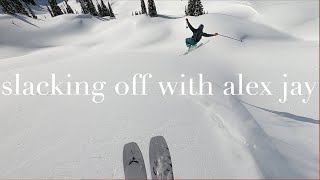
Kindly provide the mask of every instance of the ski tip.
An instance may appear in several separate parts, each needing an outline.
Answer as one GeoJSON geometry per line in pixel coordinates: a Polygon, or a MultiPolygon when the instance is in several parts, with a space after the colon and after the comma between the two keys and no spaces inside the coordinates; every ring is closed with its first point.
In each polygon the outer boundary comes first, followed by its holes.
{"type": "Polygon", "coordinates": [[[151,170],[152,179],[155,180],[172,180],[174,179],[172,162],[170,153],[169,148],[165,139],[163,136],[156,136],[151,138],[149,148],[149,158],[151,170]]]}
{"type": "Polygon", "coordinates": [[[152,144],[156,143],[156,144],[160,142],[162,142],[166,144],[166,141],[164,137],[162,136],[155,136],[150,139],[150,144],[152,144]]]}
{"type": "Polygon", "coordinates": [[[143,156],[139,147],[136,142],[131,142],[124,145],[123,154],[123,166],[125,178],[127,180],[147,180],[147,177],[145,165],[144,161],[143,156]]]}
{"type": "Polygon", "coordinates": [[[138,146],[137,143],[133,142],[130,142],[124,145],[124,149],[127,147],[134,146],[138,146]]]}
{"type": "Polygon", "coordinates": [[[162,136],[155,136],[153,137],[152,137],[150,141],[154,140],[155,139],[161,139],[165,140],[166,139],[162,136]]]}

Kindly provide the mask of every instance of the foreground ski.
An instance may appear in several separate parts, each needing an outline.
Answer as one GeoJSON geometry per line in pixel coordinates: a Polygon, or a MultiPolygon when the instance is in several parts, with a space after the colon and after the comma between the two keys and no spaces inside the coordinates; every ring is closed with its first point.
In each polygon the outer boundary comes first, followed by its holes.
{"type": "Polygon", "coordinates": [[[147,179],[147,177],[145,165],[143,157],[141,152],[140,149],[136,143],[132,142],[125,145],[123,151],[123,165],[124,169],[125,179],[131,179],[140,180],[147,179]]]}
{"type": "Polygon", "coordinates": [[[168,179],[174,179],[173,174],[172,163],[170,154],[168,146],[163,136],[157,136],[153,137],[150,141],[149,150],[149,154],[150,166],[152,178],[153,180],[168,179]]]}
{"type": "Polygon", "coordinates": [[[209,42],[211,40],[206,41],[205,43],[201,43],[197,46],[194,48],[193,48],[182,54],[179,56],[183,56],[186,55],[199,48],[202,46],[203,46],[209,42]]]}

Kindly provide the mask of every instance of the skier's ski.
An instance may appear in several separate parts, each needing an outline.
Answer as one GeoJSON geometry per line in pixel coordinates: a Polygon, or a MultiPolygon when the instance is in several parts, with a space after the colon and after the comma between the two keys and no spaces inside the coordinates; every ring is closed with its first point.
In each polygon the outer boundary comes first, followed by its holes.
{"type": "Polygon", "coordinates": [[[201,43],[197,46],[194,48],[193,48],[182,54],[180,56],[186,55],[197,49],[206,44],[211,40],[206,41],[205,43],[201,43]]]}
{"type": "Polygon", "coordinates": [[[145,165],[143,157],[139,147],[138,146],[135,142],[132,142],[125,145],[123,151],[123,165],[124,169],[125,179],[129,179],[133,180],[133,179],[137,180],[139,179],[140,180],[147,179],[147,177],[145,165]]]}
{"type": "Polygon", "coordinates": [[[158,136],[154,137],[150,140],[149,151],[150,168],[152,177],[153,180],[168,179],[174,179],[173,174],[173,170],[171,158],[168,146],[163,136],[158,136]]]}

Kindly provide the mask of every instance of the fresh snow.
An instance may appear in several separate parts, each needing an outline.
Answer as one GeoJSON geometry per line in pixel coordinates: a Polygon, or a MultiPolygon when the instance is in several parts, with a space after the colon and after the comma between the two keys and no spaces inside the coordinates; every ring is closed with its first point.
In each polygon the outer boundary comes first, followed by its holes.
{"type": "MultiPolygon", "coordinates": [[[[22,81],[30,81],[34,82],[49,81],[52,73],[56,73],[58,81],[108,81],[107,87],[111,87],[120,81],[130,82],[135,73],[151,73],[153,77],[148,84],[148,96],[119,96],[110,88],[106,88],[104,103],[94,104],[89,96],[0,96],[0,178],[124,178],[122,159],[123,145],[134,140],[139,145],[145,159],[148,177],[151,178],[148,158],[149,142],[152,136],[163,135],[166,139],[172,155],[174,177],[178,179],[227,178],[318,178],[319,116],[319,88],[318,83],[307,105],[300,101],[308,96],[304,87],[304,96],[290,96],[285,104],[278,103],[278,99],[282,96],[282,81],[319,82],[318,50],[319,46],[319,1],[314,0],[280,1],[208,1],[203,0],[204,9],[210,13],[199,17],[188,17],[194,27],[204,23],[206,32],[211,33],[217,32],[237,38],[246,37],[243,43],[220,37],[213,37],[208,44],[185,56],[178,56],[187,50],[184,43],[186,38],[191,36],[190,30],[186,28],[184,13],[186,1],[156,1],[159,17],[131,16],[132,11],[140,10],[140,0],[113,0],[112,3],[117,19],[97,18],[87,15],[65,15],[51,18],[46,10],[45,1],[37,1],[40,6],[33,6],[39,19],[35,20],[21,15],[13,16],[0,14],[0,82],[10,81],[14,82],[15,74],[20,74],[22,81]],[[162,96],[155,83],[159,81],[182,81],[191,78],[196,79],[199,73],[204,74],[205,80],[214,83],[215,96],[162,96]],[[224,96],[222,93],[224,81],[237,81],[237,73],[242,73],[245,82],[272,82],[273,96],[224,96]],[[179,74],[185,74],[186,78],[181,78],[179,74]],[[67,74],[73,75],[68,79],[67,74]],[[283,74],[289,75],[284,79],[283,74]]],[[[70,6],[80,11],[80,5],[74,0],[69,0],[70,6]]]]}

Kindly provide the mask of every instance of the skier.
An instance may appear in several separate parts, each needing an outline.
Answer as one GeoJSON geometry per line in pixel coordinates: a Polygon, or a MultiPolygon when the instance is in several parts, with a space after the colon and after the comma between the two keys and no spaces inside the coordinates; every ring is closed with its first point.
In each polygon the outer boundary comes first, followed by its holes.
{"type": "Polygon", "coordinates": [[[197,43],[201,40],[203,36],[206,37],[210,37],[219,35],[218,33],[212,34],[208,34],[203,32],[204,25],[202,24],[196,29],[190,24],[188,19],[186,17],[186,21],[188,26],[193,33],[193,36],[189,38],[186,38],[186,45],[189,49],[197,45],[197,43]]]}

